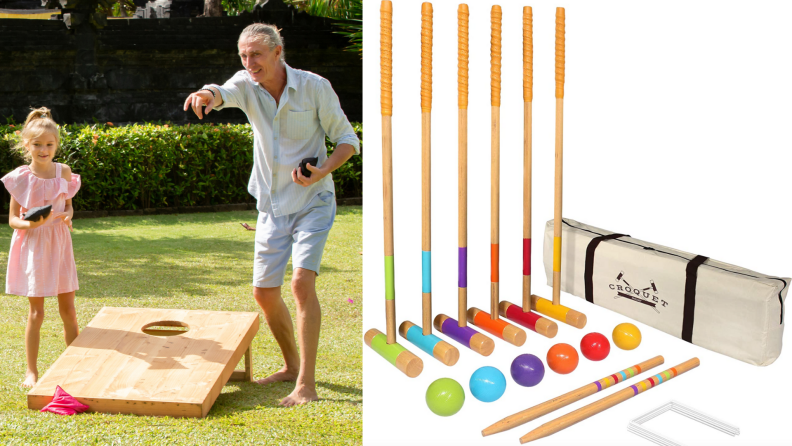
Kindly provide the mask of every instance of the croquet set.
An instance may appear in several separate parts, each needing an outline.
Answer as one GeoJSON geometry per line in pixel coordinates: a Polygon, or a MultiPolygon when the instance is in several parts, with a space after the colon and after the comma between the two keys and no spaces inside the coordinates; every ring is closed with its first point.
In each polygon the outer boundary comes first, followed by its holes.
{"type": "MultiPolygon", "coordinates": [[[[554,218],[545,225],[543,258],[547,280],[553,291],[550,300],[531,293],[531,187],[533,72],[533,8],[523,7],[523,98],[524,102],[523,189],[523,272],[522,301],[517,304],[499,298],[500,199],[500,130],[502,9],[497,5],[491,7],[491,66],[490,307],[469,306],[467,293],[468,125],[469,8],[465,3],[458,6],[458,314],[432,314],[431,221],[431,145],[433,4],[424,2],[421,9],[421,55],[422,301],[421,325],[403,320],[397,331],[408,343],[397,343],[393,216],[392,118],[393,106],[392,2],[384,0],[380,10],[381,97],[383,169],[386,334],[372,328],[364,334],[366,344],[410,378],[422,374],[425,362],[407,346],[429,359],[452,367],[467,350],[487,358],[501,341],[521,348],[530,336],[555,337],[559,330],[583,329],[588,322],[585,314],[560,304],[562,290],[688,342],[755,365],[769,365],[779,356],[784,323],[783,308],[790,278],[773,277],[590,226],[562,217],[563,155],[563,122],[565,59],[565,8],[556,8],[555,47],[555,96],[556,100],[554,218]]],[[[543,425],[520,437],[521,444],[544,438],[700,366],[699,358],[692,358],[631,385],[619,385],[664,363],[664,356],[657,356],[507,417],[481,430],[483,437],[504,432],[611,387],[620,386],[621,390],[543,425]]],[[[600,361],[607,359],[613,344],[624,351],[639,348],[643,335],[637,326],[626,321],[614,327],[610,338],[595,332],[584,334],[578,348],[565,343],[554,344],[545,355],[521,354],[510,363],[509,373],[513,381],[523,387],[537,386],[545,376],[545,366],[556,374],[572,374],[581,360],[600,361]]],[[[440,377],[428,387],[425,401],[432,412],[442,417],[456,414],[464,404],[465,390],[456,380],[440,377]]],[[[469,380],[470,393],[481,402],[496,402],[505,392],[507,377],[497,368],[486,364],[475,371],[469,380]]],[[[660,444],[665,440],[636,424],[631,431],[660,444]]],[[[698,419],[726,433],[726,426],[700,415],[698,419]]],[[[691,416],[698,416],[693,410],[684,411],[691,416]]]]}

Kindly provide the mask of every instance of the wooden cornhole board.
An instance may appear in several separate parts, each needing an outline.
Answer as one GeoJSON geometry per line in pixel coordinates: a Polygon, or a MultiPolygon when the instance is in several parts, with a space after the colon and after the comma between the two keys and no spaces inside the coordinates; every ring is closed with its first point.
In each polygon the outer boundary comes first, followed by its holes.
{"type": "Polygon", "coordinates": [[[41,378],[28,395],[28,408],[40,409],[51,401],[57,384],[95,412],[181,417],[205,417],[228,380],[252,381],[252,367],[250,346],[259,326],[259,315],[255,313],[104,307],[41,378]],[[169,329],[143,331],[144,327],[187,325],[189,331],[176,335],[169,329]],[[245,371],[233,370],[245,355],[245,371]]]}

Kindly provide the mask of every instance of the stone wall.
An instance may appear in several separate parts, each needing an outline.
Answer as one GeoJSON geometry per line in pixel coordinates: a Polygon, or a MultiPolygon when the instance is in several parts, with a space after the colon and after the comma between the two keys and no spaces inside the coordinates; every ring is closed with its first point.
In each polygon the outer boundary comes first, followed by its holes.
{"type": "MultiPolygon", "coordinates": [[[[331,82],[349,119],[356,122],[362,119],[362,64],[359,55],[345,50],[349,40],[335,32],[330,20],[314,17],[297,11],[278,0],[271,0],[263,7],[240,17],[109,20],[108,27],[97,30],[88,25],[69,30],[59,21],[0,19],[0,98],[0,119],[11,116],[21,123],[31,107],[47,106],[52,109],[56,122],[112,122],[117,123],[165,120],[177,123],[198,122],[194,114],[182,110],[186,96],[206,83],[222,83],[242,67],[237,54],[236,41],[242,29],[253,22],[273,23],[279,27],[285,42],[286,60],[292,67],[315,72],[331,82]]],[[[244,114],[235,108],[211,113],[206,122],[247,122],[244,114]]]]}

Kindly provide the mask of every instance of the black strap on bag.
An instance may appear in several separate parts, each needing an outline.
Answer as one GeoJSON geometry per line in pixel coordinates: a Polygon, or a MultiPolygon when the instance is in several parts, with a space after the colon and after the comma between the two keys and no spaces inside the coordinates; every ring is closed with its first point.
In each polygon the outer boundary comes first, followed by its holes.
{"type": "Polygon", "coordinates": [[[684,307],[682,333],[681,338],[687,342],[692,343],[692,337],[694,321],[697,275],[697,271],[700,265],[709,259],[709,257],[698,255],[688,262],[686,269],[686,278],[684,298],[684,307]]]}
{"type": "Polygon", "coordinates": [[[629,237],[629,235],[621,234],[611,234],[593,238],[590,242],[587,247],[585,261],[584,279],[585,287],[585,297],[588,302],[594,303],[593,294],[593,278],[594,258],[595,250],[602,241],[615,239],[621,237],[629,237]]]}

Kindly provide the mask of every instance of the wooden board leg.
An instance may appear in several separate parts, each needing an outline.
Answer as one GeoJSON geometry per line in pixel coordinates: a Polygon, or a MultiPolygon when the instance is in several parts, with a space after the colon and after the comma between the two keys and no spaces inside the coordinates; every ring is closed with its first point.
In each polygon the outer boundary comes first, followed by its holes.
{"type": "Polygon", "coordinates": [[[250,382],[253,380],[252,361],[252,345],[249,345],[245,353],[245,374],[244,378],[246,382],[250,382]]]}
{"type": "Polygon", "coordinates": [[[245,352],[245,370],[235,370],[232,374],[228,381],[229,382],[250,382],[253,380],[252,363],[252,355],[251,346],[249,346],[245,352]]]}

